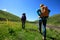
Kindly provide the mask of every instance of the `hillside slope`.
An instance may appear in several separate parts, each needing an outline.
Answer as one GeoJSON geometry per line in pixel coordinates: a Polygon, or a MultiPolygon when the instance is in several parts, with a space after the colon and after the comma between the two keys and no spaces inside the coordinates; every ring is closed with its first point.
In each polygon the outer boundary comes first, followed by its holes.
{"type": "Polygon", "coordinates": [[[20,21],[20,18],[17,16],[5,11],[0,10],[0,18],[8,19],[10,21],[20,21]]]}
{"type": "Polygon", "coordinates": [[[48,18],[48,24],[56,25],[60,25],[60,14],[55,14],[57,15],[54,15],[48,18]]]}

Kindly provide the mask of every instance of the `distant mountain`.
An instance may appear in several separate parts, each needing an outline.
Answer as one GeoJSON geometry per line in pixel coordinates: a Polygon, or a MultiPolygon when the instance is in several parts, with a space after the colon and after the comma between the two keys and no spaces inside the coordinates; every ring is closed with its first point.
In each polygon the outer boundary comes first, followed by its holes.
{"type": "Polygon", "coordinates": [[[12,13],[1,10],[0,11],[0,20],[2,20],[6,19],[4,20],[8,19],[10,21],[20,21],[20,18],[17,16],[12,14],[12,13]]]}

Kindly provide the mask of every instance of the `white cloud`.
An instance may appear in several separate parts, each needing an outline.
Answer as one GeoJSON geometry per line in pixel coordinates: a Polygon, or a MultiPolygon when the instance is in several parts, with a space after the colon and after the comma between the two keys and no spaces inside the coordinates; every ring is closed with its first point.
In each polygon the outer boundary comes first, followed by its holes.
{"type": "Polygon", "coordinates": [[[2,9],[3,11],[7,11],[7,9],[2,9]]]}

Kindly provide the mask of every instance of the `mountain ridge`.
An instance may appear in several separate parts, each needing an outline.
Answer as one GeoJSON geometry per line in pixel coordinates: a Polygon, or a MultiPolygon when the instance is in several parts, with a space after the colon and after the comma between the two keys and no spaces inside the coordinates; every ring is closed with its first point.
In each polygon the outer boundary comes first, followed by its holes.
{"type": "Polygon", "coordinates": [[[10,21],[20,21],[20,17],[17,16],[11,13],[6,11],[0,10],[0,18],[8,19],[10,21]]]}

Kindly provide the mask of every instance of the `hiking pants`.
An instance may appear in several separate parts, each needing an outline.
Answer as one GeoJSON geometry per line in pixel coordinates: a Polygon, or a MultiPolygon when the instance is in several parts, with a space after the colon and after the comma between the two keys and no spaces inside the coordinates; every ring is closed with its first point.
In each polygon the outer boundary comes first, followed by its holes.
{"type": "Polygon", "coordinates": [[[46,28],[47,18],[43,17],[43,19],[42,17],[40,21],[39,19],[39,29],[41,34],[41,30],[43,33],[42,33],[45,39],[46,37],[46,28]]]}
{"type": "Polygon", "coordinates": [[[25,29],[25,21],[23,21],[22,24],[22,28],[25,29]]]}

